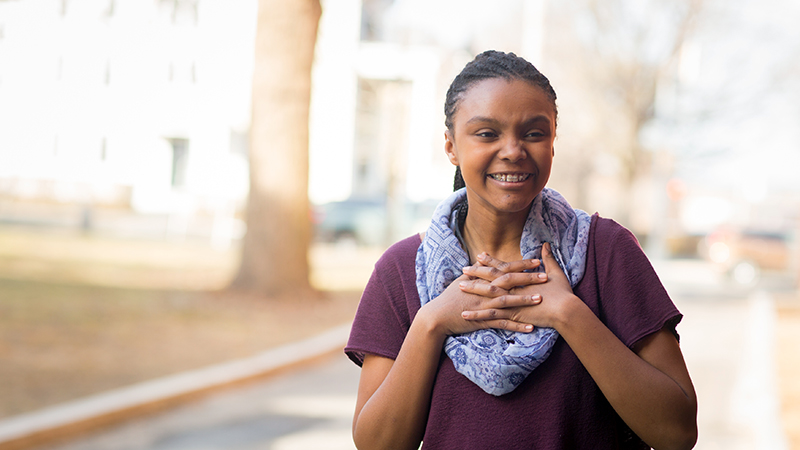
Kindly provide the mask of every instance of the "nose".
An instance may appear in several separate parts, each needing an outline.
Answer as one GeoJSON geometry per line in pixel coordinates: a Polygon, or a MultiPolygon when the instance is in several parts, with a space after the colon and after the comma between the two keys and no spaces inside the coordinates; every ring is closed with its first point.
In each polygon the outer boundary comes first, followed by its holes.
{"type": "Polygon", "coordinates": [[[527,157],[527,152],[519,139],[513,138],[509,138],[504,141],[501,149],[498,155],[501,159],[514,163],[522,160],[527,157]]]}

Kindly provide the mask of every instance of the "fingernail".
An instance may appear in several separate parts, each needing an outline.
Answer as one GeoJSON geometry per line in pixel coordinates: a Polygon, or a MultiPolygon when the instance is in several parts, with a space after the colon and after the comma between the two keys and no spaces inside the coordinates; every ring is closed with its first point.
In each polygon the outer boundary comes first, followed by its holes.
{"type": "Polygon", "coordinates": [[[466,266],[462,268],[462,272],[466,272],[472,270],[472,266],[466,266]]]}
{"type": "Polygon", "coordinates": [[[532,296],[531,297],[531,301],[533,301],[535,303],[539,303],[541,299],[541,296],[537,294],[532,296]]]}
{"type": "Polygon", "coordinates": [[[527,331],[531,331],[533,330],[533,326],[531,325],[527,325],[523,328],[527,331]]]}
{"type": "Polygon", "coordinates": [[[485,260],[487,257],[486,253],[480,253],[477,257],[477,259],[481,260],[485,260]]]}
{"type": "Polygon", "coordinates": [[[543,280],[547,278],[547,274],[543,272],[541,273],[539,273],[538,276],[539,279],[543,280]]]}
{"type": "Polygon", "coordinates": [[[467,286],[467,282],[462,281],[462,282],[459,283],[459,287],[463,288],[467,286]]]}

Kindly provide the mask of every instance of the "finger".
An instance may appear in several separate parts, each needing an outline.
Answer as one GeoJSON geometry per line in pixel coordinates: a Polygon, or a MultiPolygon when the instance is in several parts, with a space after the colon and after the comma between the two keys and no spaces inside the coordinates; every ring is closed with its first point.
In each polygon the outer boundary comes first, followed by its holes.
{"type": "Polygon", "coordinates": [[[477,256],[478,262],[485,266],[493,267],[504,273],[520,272],[537,268],[541,265],[541,261],[538,259],[524,259],[515,261],[507,262],[493,257],[487,253],[483,252],[477,256]]]}
{"type": "Polygon", "coordinates": [[[537,294],[529,295],[517,295],[507,294],[494,298],[481,304],[487,309],[499,309],[518,308],[520,307],[536,305],[541,303],[542,299],[541,295],[537,294]]]}
{"type": "Polygon", "coordinates": [[[542,297],[538,293],[533,295],[503,295],[486,301],[481,304],[481,309],[477,310],[468,310],[461,314],[464,318],[472,320],[481,320],[497,318],[514,318],[514,312],[522,307],[538,305],[542,302],[542,297]]]}
{"type": "Polygon", "coordinates": [[[474,280],[467,280],[459,282],[459,287],[462,292],[492,298],[507,294],[507,290],[500,288],[499,286],[493,285],[483,280],[478,279],[474,280]]]}
{"type": "Polygon", "coordinates": [[[543,283],[547,281],[548,277],[547,273],[543,272],[524,272],[520,273],[513,273],[505,274],[492,281],[491,284],[501,287],[502,289],[509,290],[514,288],[543,283]]]}
{"type": "Polygon", "coordinates": [[[479,261],[474,265],[462,268],[463,273],[475,278],[480,278],[491,282],[508,273],[520,273],[538,268],[541,264],[541,260],[535,259],[520,260],[508,263],[493,258],[490,265],[484,265],[479,261]]]}
{"type": "Polygon", "coordinates": [[[542,297],[537,294],[532,295],[505,295],[489,300],[481,305],[486,309],[474,310],[469,310],[462,312],[462,317],[467,320],[513,319],[518,312],[520,307],[537,305],[541,303],[542,297]]]}
{"type": "Polygon", "coordinates": [[[505,318],[500,318],[498,319],[466,319],[479,323],[484,328],[489,328],[528,333],[533,331],[534,327],[533,325],[519,322],[505,318]]]}
{"type": "Polygon", "coordinates": [[[486,281],[490,282],[506,274],[502,271],[494,267],[489,266],[477,265],[472,266],[465,267],[462,269],[463,273],[473,278],[479,278],[486,281]]]}

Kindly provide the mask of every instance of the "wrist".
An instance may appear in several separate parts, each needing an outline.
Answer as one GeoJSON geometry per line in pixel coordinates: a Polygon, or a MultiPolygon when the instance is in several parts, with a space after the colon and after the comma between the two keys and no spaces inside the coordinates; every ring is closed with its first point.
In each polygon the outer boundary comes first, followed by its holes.
{"type": "Polygon", "coordinates": [[[562,306],[555,318],[555,323],[553,327],[561,334],[569,333],[568,332],[570,328],[580,321],[581,316],[587,312],[593,314],[586,304],[578,297],[573,294],[571,294],[562,301],[562,306]]]}
{"type": "Polygon", "coordinates": [[[439,341],[443,344],[448,334],[443,325],[436,317],[437,308],[429,302],[425,305],[422,306],[415,316],[411,325],[411,329],[413,329],[417,332],[422,333],[429,339],[433,339],[439,341]]]}

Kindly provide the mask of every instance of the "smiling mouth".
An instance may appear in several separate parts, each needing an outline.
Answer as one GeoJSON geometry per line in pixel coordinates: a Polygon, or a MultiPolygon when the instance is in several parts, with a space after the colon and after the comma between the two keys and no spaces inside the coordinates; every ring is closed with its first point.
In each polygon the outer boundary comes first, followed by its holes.
{"type": "Polygon", "coordinates": [[[516,173],[514,174],[491,174],[488,176],[497,181],[504,182],[522,182],[528,179],[532,175],[528,173],[516,173]]]}

